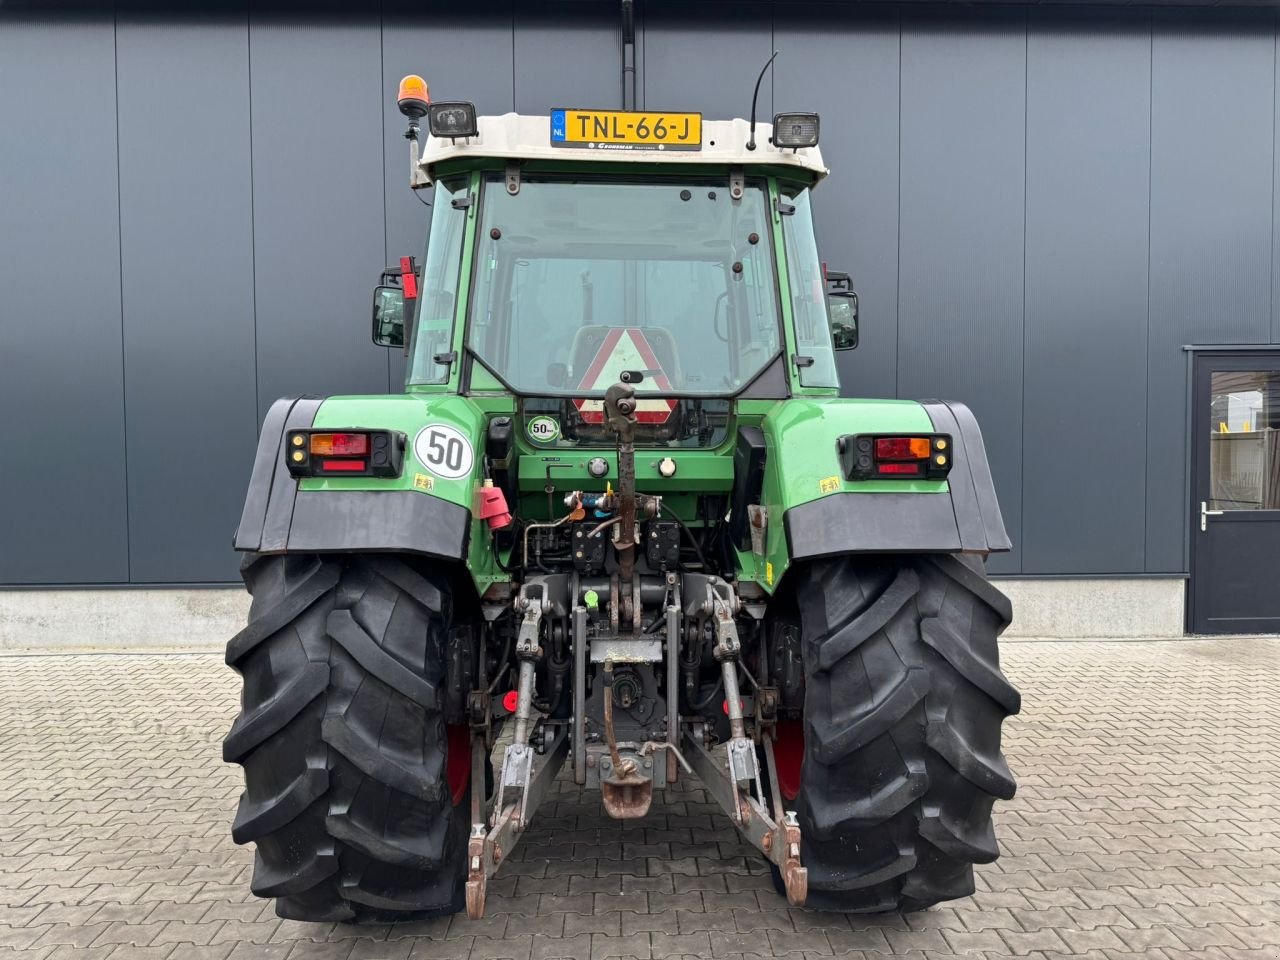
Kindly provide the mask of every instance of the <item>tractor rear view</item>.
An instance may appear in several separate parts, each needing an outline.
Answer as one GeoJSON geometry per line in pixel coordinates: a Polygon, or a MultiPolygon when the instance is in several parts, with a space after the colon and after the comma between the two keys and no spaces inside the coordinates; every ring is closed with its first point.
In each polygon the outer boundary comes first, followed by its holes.
{"type": "Polygon", "coordinates": [[[244,678],[242,709],[224,743],[224,758],[243,765],[246,787],[232,828],[235,841],[257,845],[252,889],[290,919],[363,922],[485,910],[487,882],[517,845],[558,775],[596,794],[610,817],[644,818],[661,789],[694,776],[766,860],[791,904],[841,912],[910,911],[973,892],[973,865],[997,858],[991,806],[1015,790],[1000,749],[1001,723],[1020,703],[998,666],[997,636],[1010,619],[1009,603],[984,576],[983,557],[1008,547],[977,423],[963,404],[840,398],[835,351],[857,346],[857,300],[847,279],[823,273],[814,234],[812,192],[824,175],[816,114],[781,114],[770,124],[705,120],[697,114],[555,109],[547,116],[477,117],[470,103],[430,103],[424,82],[406,77],[399,103],[410,122],[411,186],[430,193],[433,214],[425,253],[386,273],[374,299],[373,339],[407,355],[404,395],[280,399],[267,416],[236,541],[252,603],[248,626],[229,642],[227,660],[244,678]]]}

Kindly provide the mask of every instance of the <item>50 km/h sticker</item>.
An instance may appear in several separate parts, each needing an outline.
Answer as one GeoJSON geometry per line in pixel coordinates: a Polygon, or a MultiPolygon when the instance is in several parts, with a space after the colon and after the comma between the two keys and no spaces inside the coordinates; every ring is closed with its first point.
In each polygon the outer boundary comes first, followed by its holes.
{"type": "Polygon", "coordinates": [[[473,450],[470,440],[456,428],[445,424],[428,424],[421,429],[415,437],[413,447],[415,455],[425,468],[440,477],[448,479],[460,479],[471,474],[473,463],[473,450]]]}
{"type": "Polygon", "coordinates": [[[561,431],[559,422],[551,416],[541,415],[532,418],[528,421],[526,429],[530,440],[541,443],[548,443],[559,439],[561,431]]]}

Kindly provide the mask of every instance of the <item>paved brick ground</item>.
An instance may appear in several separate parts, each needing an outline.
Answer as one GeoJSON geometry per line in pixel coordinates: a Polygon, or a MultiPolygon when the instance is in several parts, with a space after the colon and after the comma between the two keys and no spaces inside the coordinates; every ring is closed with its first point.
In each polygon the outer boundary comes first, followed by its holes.
{"type": "Polygon", "coordinates": [[[1230,640],[1150,643],[1009,643],[1005,667],[1024,693],[1024,713],[1006,726],[1008,750],[1021,790],[997,817],[1005,856],[979,872],[977,897],[904,918],[851,918],[792,910],[773,893],[760,861],[749,854],[699,790],[671,793],[646,822],[626,825],[603,819],[595,805],[563,792],[491,888],[489,918],[476,924],[461,918],[394,928],[308,925],[278,920],[269,904],[247,894],[251,855],[228,838],[241,772],[219,761],[219,742],[237,708],[238,680],[214,655],[0,656],[0,960],[172,958],[176,960],[442,958],[463,960],[776,956],[937,959],[949,957],[1275,958],[1280,952],[1280,641],[1230,640]]]}

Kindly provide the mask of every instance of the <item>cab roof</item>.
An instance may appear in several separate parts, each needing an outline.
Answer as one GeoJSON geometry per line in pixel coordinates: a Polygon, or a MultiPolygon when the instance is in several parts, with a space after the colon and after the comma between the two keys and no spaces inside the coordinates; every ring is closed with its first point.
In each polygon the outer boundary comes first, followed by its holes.
{"type": "Polygon", "coordinates": [[[477,119],[478,136],[456,140],[428,137],[418,163],[426,176],[433,181],[436,166],[451,160],[478,158],[557,161],[661,164],[792,167],[802,174],[802,178],[814,184],[827,174],[819,148],[781,149],[770,144],[771,123],[756,122],[756,150],[747,150],[749,123],[745,119],[721,120],[704,120],[702,124],[702,148],[698,150],[665,151],[654,149],[604,150],[583,146],[551,145],[549,115],[533,116],[509,113],[498,116],[482,116],[477,119]]]}

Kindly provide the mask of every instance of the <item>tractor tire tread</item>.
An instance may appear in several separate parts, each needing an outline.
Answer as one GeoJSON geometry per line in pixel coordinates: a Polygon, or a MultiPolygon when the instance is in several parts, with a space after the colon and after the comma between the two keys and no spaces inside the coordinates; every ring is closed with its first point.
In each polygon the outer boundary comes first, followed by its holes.
{"type": "Polygon", "coordinates": [[[444,681],[443,645],[451,612],[447,581],[394,556],[285,556],[248,556],[241,571],[253,599],[248,625],[229,641],[226,661],[244,677],[242,708],[223,744],[224,758],[244,767],[245,786],[232,830],[236,843],[256,842],[251,889],[256,895],[275,898],[277,915],[294,920],[372,922],[455,913],[462,906],[467,822],[454,808],[446,777],[447,738],[439,700],[444,681]]]}
{"type": "Polygon", "coordinates": [[[974,892],[973,864],[993,861],[998,854],[990,813],[994,800],[1013,797],[1015,782],[1000,751],[1000,723],[1020,709],[1021,698],[999,669],[997,637],[1011,619],[1011,606],[972,558],[850,555],[822,560],[796,572],[805,678],[805,757],[797,806],[802,836],[802,858],[809,875],[808,907],[850,913],[917,910],[974,892]]]}
{"type": "Polygon", "coordinates": [[[279,733],[309,704],[324,693],[328,685],[330,673],[328,665],[320,663],[308,663],[275,697],[260,704],[251,712],[243,712],[238,716],[223,743],[223,759],[227,762],[237,762],[267,739],[279,733]]]}
{"type": "Polygon", "coordinates": [[[250,802],[246,795],[242,795],[233,824],[232,833],[234,843],[243,844],[275,831],[292,821],[323,795],[328,788],[329,778],[327,768],[309,766],[296,777],[284,791],[256,803],[250,802]]]}

